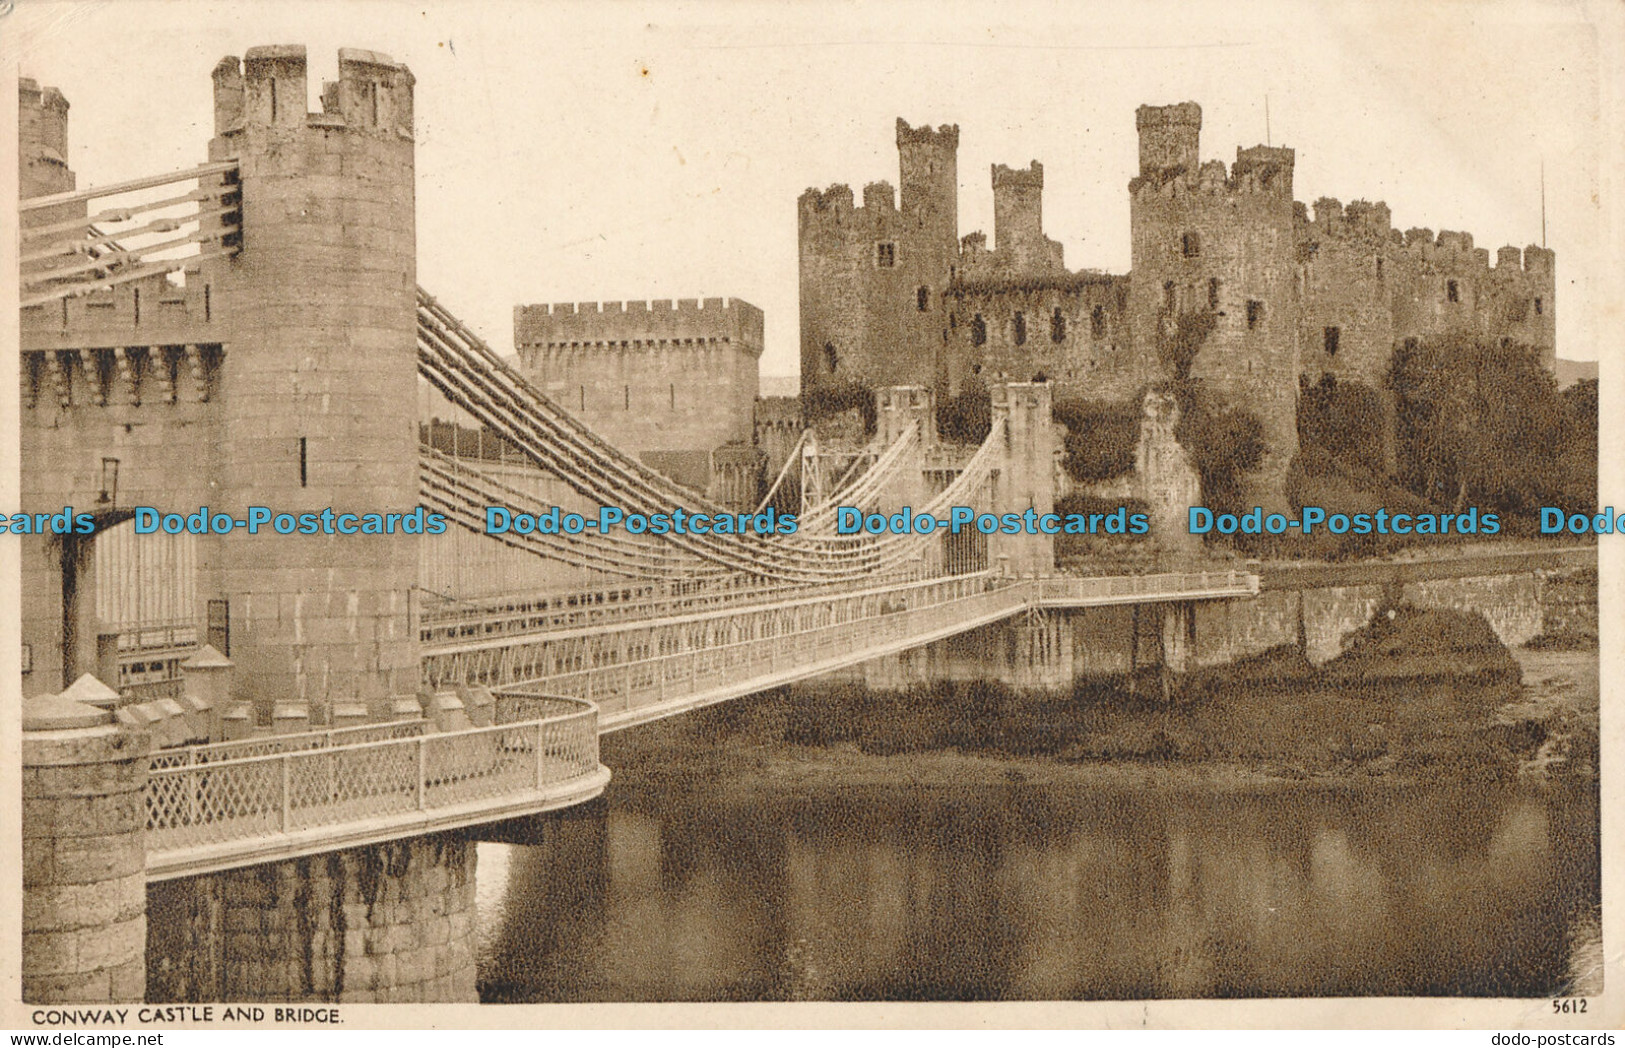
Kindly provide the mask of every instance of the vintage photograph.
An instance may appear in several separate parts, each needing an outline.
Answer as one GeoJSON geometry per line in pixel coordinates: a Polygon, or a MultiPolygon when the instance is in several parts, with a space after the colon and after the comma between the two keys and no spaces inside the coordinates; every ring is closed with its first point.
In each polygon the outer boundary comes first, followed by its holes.
{"type": "Polygon", "coordinates": [[[16,2],[0,14],[7,79],[17,85],[16,324],[15,470],[0,517],[17,592],[1,650],[16,697],[20,879],[15,1026],[257,1026],[273,1001],[297,1024],[474,1025],[511,1004],[539,1025],[570,1024],[573,1004],[782,1004],[785,1025],[842,1021],[793,1004],[998,1002],[1003,1023],[1093,1026],[1131,1002],[1135,1024],[1604,1028],[1619,1021],[1618,926],[1603,905],[1607,737],[1598,554],[1625,525],[1599,465],[1599,361],[1619,334],[1617,13],[1572,3],[1207,5],[16,2]]]}

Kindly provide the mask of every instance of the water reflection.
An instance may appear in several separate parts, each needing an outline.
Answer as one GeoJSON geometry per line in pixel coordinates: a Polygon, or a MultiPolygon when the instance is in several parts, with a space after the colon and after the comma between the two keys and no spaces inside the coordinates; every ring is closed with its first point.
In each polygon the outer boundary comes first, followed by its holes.
{"type": "Polygon", "coordinates": [[[1221,795],[1012,785],[998,788],[853,790],[736,799],[702,789],[676,795],[621,789],[593,811],[547,823],[537,844],[480,845],[481,993],[487,1001],[974,999],[1089,999],[1313,995],[1554,995],[1571,980],[1571,962],[1594,947],[1598,872],[1596,796],[1584,790],[1284,791],[1221,795]]]}

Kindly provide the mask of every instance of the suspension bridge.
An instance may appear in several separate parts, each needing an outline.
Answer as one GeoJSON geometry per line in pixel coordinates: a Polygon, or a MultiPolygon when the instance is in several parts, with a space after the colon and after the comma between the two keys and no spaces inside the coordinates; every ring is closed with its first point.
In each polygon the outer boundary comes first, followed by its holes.
{"type": "MultiPolygon", "coordinates": [[[[33,88],[23,144],[21,372],[24,512],[90,511],[99,533],[23,535],[26,764],[69,779],[89,763],[141,804],[110,803],[93,830],[140,860],[91,880],[158,883],[408,840],[580,804],[606,788],[598,735],[870,662],[988,626],[1080,607],[1166,606],[1166,655],[1181,644],[1193,604],[1254,596],[1257,578],[1230,570],[1092,577],[1057,575],[1049,535],[837,534],[835,508],[945,515],[955,505],[996,513],[1052,509],[1056,455],[1047,386],[1017,383],[995,389],[991,429],[977,447],[940,444],[924,389],[880,389],[874,441],[847,454],[840,476],[809,476],[794,535],[484,533],[488,506],[537,515],[559,506],[734,515],[607,442],[554,403],[415,281],[411,74],[382,55],[346,50],[318,114],[304,111],[304,50],[260,47],[215,69],[216,125],[207,164],[84,190],[60,162],[67,110],[33,88]],[[132,507],[379,511],[431,508],[463,531],[462,546],[400,536],[132,536],[132,507]],[[504,467],[433,446],[415,396],[420,383],[511,454],[504,467]],[[448,553],[474,549],[492,571],[472,592],[448,592],[448,553]]],[[[25,841],[57,841],[63,826],[25,815],[25,841]]],[[[28,890],[60,891],[44,872],[28,890]]]]}

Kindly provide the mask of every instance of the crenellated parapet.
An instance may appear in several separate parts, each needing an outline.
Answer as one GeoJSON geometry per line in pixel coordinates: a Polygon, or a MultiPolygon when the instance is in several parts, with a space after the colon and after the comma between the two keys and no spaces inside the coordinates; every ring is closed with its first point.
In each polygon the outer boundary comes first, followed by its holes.
{"type": "Polygon", "coordinates": [[[854,243],[879,237],[899,238],[906,235],[907,230],[897,203],[895,188],[888,181],[876,181],[863,186],[861,205],[857,203],[852,188],[844,184],[835,184],[822,191],[810,188],[801,195],[798,212],[803,243],[812,240],[854,243]]]}
{"type": "Polygon", "coordinates": [[[1250,148],[1237,148],[1237,161],[1227,169],[1222,161],[1216,160],[1197,165],[1156,168],[1141,174],[1129,182],[1131,199],[1179,199],[1184,198],[1233,199],[1255,196],[1292,201],[1295,151],[1284,147],[1255,146],[1250,148]]]}
{"type": "Polygon", "coordinates": [[[249,123],[278,128],[322,127],[412,138],[414,116],[413,93],[415,78],[405,66],[378,52],[342,47],[339,52],[339,80],[323,84],[321,113],[306,112],[307,60],[304,45],[275,45],[250,48],[240,63],[235,57],[224,57],[213,70],[215,134],[221,136],[233,134],[249,123]]]}
{"type": "Polygon", "coordinates": [[[944,124],[934,129],[927,123],[914,128],[904,119],[900,117],[896,121],[896,143],[899,149],[912,146],[926,146],[939,149],[957,150],[959,142],[959,127],[955,124],[944,124]]]}
{"type": "Polygon", "coordinates": [[[714,297],[705,299],[639,300],[522,305],[515,307],[515,342],[518,348],[612,343],[636,347],[714,343],[736,346],[756,358],[763,349],[764,319],[761,309],[740,299],[714,297]]]}

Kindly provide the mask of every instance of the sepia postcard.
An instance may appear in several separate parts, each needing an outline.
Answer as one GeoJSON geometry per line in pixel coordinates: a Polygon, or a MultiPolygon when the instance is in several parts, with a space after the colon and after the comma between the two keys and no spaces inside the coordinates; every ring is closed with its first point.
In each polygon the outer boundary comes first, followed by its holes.
{"type": "Polygon", "coordinates": [[[0,403],[0,680],[8,696],[0,852],[21,893],[0,923],[6,1026],[33,1031],[571,1027],[1448,1028],[1585,1034],[1625,1019],[1618,870],[1620,748],[1617,556],[1625,509],[1615,458],[1621,306],[1621,8],[1588,2],[1147,4],[4,1],[0,32],[18,158],[1,340],[18,392],[0,403]]]}

